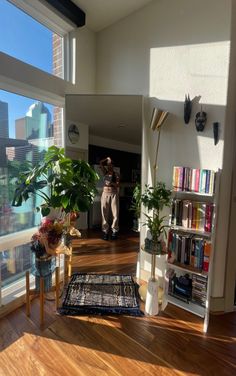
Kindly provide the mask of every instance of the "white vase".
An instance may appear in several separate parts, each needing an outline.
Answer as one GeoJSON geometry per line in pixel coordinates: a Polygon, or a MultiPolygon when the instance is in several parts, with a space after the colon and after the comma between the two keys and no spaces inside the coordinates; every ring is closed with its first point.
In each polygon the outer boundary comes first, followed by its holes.
{"type": "Polygon", "coordinates": [[[52,208],[51,206],[49,214],[47,216],[43,217],[42,218],[42,219],[45,218],[52,220],[59,219],[63,219],[64,217],[64,211],[63,213],[62,208],[52,208]]]}

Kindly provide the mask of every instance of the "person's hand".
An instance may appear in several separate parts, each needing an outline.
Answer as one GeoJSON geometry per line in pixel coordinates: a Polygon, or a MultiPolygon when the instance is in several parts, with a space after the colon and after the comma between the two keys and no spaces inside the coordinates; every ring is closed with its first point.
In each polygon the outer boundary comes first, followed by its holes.
{"type": "Polygon", "coordinates": [[[107,157],[107,163],[110,164],[111,164],[111,158],[109,157],[107,157]]]}

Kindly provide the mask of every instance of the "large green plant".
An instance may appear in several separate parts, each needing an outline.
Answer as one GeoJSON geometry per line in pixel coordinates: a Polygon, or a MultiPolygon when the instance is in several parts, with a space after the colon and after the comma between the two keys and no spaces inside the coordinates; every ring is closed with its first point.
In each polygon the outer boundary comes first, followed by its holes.
{"type": "Polygon", "coordinates": [[[145,185],[145,189],[143,194],[141,196],[141,201],[144,206],[149,210],[147,211],[152,211],[152,215],[146,214],[145,215],[147,219],[144,225],[147,225],[149,230],[152,237],[153,242],[157,242],[160,237],[163,233],[166,235],[166,228],[169,226],[165,224],[166,220],[166,216],[159,215],[165,206],[170,206],[171,200],[171,190],[167,189],[165,183],[159,181],[154,187],[148,186],[150,185],[145,185]]]}
{"type": "Polygon", "coordinates": [[[65,156],[64,149],[51,146],[45,154],[43,160],[31,169],[27,170],[20,174],[16,186],[14,197],[12,203],[13,206],[21,206],[23,202],[28,200],[31,196],[38,196],[42,198],[42,205],[36,209],[41,211],[42,215],[45,216],[49,214],[51,208],[63,208],[66,213],[74,211],[84,212],[88,210],[93,201],[96,191],[96,184],[99,177],[89,164],[82,160],[73,160],[65,156]]]}

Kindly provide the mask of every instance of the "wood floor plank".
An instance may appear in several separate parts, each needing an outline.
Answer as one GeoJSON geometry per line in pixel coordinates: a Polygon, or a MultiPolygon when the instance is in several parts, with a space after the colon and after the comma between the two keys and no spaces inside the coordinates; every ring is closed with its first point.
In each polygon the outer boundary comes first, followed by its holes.
{"type": "MultiPolygon", "coordinates": [[[[31,317],[26,317],[25,307],[20,308],[0,320],[0,376],[55,376],[98,376],[102,375],[109,376],[167,376],[174,375],[209,376],[232,376],[236,374],[236,313],[217,316],[211,316],[208,334],[202,334],[202,319],[178,308],[169,304],[166,310],[156,317],[108,316],[90,316],[70,317],[57,315],[54,302],[45,301],[45,321],[44,330],[40,329],[39,314],[39,302],[36,298],[32,303],[31,317]]],[[[139,237],[134,233],[121,234],[118,241],[105,241],[100,238],[100,232],[83,232],[83,239],[74,240],[73,255],[73,271],[103,273],[130,273],[135,275],[137,255],[139,248],[139,237]]],[[[142,302],[140,308],[145,308],[142,302]]]]}

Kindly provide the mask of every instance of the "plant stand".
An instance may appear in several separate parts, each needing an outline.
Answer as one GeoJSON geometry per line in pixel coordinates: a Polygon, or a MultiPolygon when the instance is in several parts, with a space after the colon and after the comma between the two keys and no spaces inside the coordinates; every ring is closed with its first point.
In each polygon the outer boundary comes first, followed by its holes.
{"type": "Polygon", "coordinates": [[[158,280],[155,275],[156,261],[156,256],[160,257],[162,255],[166,255],[166,252],[160,252],[158,249],[158,252],[153,249],[147,248],[143,245],[142,244],[141,249],[144,251],[150,254],[151,254],[151,276],[149,279],[147,284],[141,286],[139,290],[139,293],[142,298],[145,302],[145,313],[148,315],[158,315],[159,311],[160,298],[163,296],[163,290],[159,286],[158,280]]]}
{"type": "MultiPolygon", "coordinates": [[[[45,281],[44,277],[39,277],[39,290],[35,288],[36,289],[30,289],[30,273],[28,270],[26,273],[26,312],[27,316],[30,316],[31,310],[31,297],[34,297],[39,296],[40,300],[40,326],[43,326],[44,322],[44,313],[45,289],[45,281]]],[[[59,300],[60,282],[59,267],[56,267],[55,272],[55,286],[51,287],[47,292],[51,291],[55,291],[55,298],[56,310],[59,306],[59,300]]]]}
{"type": "MultiPolygon", "coordinates": [[[[31,298],[39,296],[40,302],[40,326],[42,327],[44,324],[44,311],[45,293],[50,292],[55,292],[55,305],[57,310],[59,306],[60,292],[60,266],[55,267],[50,270],[50,266],[46,264],[53,258],[51,256],[50,258],[43,260],[36,259],[35,264],[35,268],[37,268],[37,272],[34,271],[35,279],[35,288],[33,289],[30,288],[30,271],[26,271],[26,313],[29,318],[31,311],[31,298]],[[52,275],[55,271],[55,284],[56,285],[52,286],[52,275]],[[43,263],[40,266],[39,263],[43,263]]],[[[64,272],[64,285],[68,282],[69,277],[71,277],[72,249],[70,246],[71,253],[65,257],[64,272]]]]}

